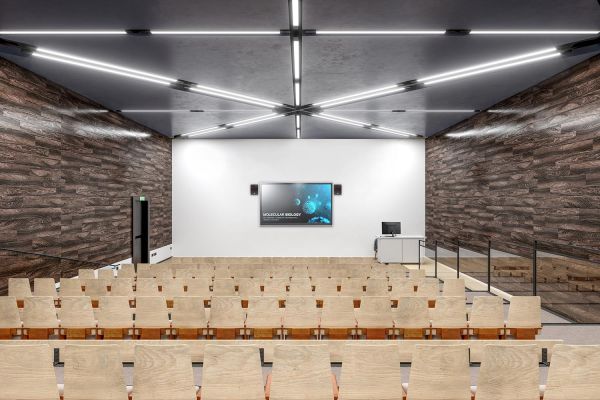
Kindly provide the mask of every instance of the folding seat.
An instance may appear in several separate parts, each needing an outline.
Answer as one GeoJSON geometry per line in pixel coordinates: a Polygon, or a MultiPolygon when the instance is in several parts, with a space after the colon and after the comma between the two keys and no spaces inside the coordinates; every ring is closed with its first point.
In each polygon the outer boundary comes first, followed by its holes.
{"type": "Polygon", "coordinates": [[[323,297],[323,305],[321,315],[319,337],[325,337],[329,339],[346,339],[351,338],[356,335],[356,329],[357,323],[355,315],[354,302],[351,296],[333,296],[329,297],[323,297]]]}
{"type": "Polygon", "coordinates": [[[245,336],[249,338],[260,339],[271,339],[275,337],[281,337],[282,333],[282,322],[283,310],[279,308],[279,298],[272,296],[265,296],[259,297],[255,296],[251,296],[248,301],[247,314],[245,324],[245,336]]]}
{"type": "Polygon", "coordinates": [[[329,351],[327,345],[276,345],[274,349],[274,355],[272,372],[267,379],[266,397],[270,400],[296,400],[300,399],[323,400],[333,400],[337,395],[337,384],[331,371],[331,367],[329,351]]]}
{"type": "MultiPolygon", "coordinates": [[[[422,297],[426,297],[428,300],[429,307],[435,307],[437,297],[440,295],[439,286],[439,280],[436,278],[426,278],[419,282],[416,293],[416,296],[422,297]]],[[[464,296],[462,301],[465,302],[464,296]]]]}
{"type": "Polygon", "coordinates": [[[136,283],[136,288],[135,293],[136,297],[143,296],[160,296],[159,288],[157,279],[151,278],[138,277],[136,283]]]}
{"type": "Polygon", "coordinates": [[[218,279],[231,279],[232,275],[229,270],[228,266],[226,265],[217,264],[215,267],[214,272],[214,276],[215,280],[218,279]]]}
{"type": "Polygon", "coordinates": [[[136,296],[136,302],[134,332],[134,337],[141,339],[161,339],[161,336],[169,333],[170,325],[169,316],[165,298],[161,296],[136,296]]]}
{"type": "Polygon", "coordinates": [[[66,339],[86,339],[87,336],[96,334],[96,323],[90,297],[86,296],[67,297],[61,297],[61,307],[58,311],[58,315],[60,322],[60,337],[66,339]]]}
{"type": "Polygon", "coordinates": [[[513,346],[501,345],[486,345],[484,350],[477,383],[477,387],[475,395],[477,400],[540,400],[539,385],[540,374],[539,369],[538,349],[537,345],[517,345],[513,346]]]}
{"type": "Polygon", "coordinates": [[[325,265],[322,267],[328,268],[330,271],[330,277],[340,279],[354,278],[350,275],[349,270],[346,265],[338,264],[333,264],[329,265],[325,265]]]}
{"type": "Polygon", "coordinates": [[[366,280],[366,287],[365,296],[390,296],[389,289],[389,283],[387,278],[371,278],[366,280]]]}
{"type": "Polygon", "coordinates": [[[295,278],[293,277],[290,282],[288,296],[312,296],[313,294],[312,288],[312,284],[309,278],[295,278]]]}
{"type": "Polygon", "coordinates": [[[271,271],[272,269],[270,265],[261,264],[257,264],[252,266],[251,271],[251,277],[258,280],[263,280],[271,277],[271,271]]]}
{"type": "Polygon", "coordinates": [[[471,400],[469,354],[467,345],[455,345],[451,346],[441,345],[417,345],[413,352],[407,391],[407,400],[471,400]]]}
{"type": "Polygon", "coordinates": [[[390,280],[393,279],[406,279],[408,270],[405,266],[401,265],[393,264],[391,264],[387,266],[387,275],[390,280]]]}
{"type": "Polygon", "coordinates": [[[124,379],[124,372],[119,347],[115,345],[101,345],[97,346],[85,345],[74,345],[68,344],[65,346],[64,363],[64,400],[128,400],[128,394],[124,379]]]}
{"type": "Polygon", "coordinates": [[[22,308],[26,297],[31,297],[32,295],[29,279],[27,278],[8,278],[8,296],[15,297],[19,308],[22,308]]]}
{"type": "Polygon", "coordinates": [[[211,304],[209,320],[209,335],[213,336],[217,339],[234,339],[244,334],[244,329],[245,315],[241,306],[241,299],[237,296],[213,296],[211,299],[211,304]]]}
{"type": "Polygon", "coordinates": [[[276,279],[281,278],[286,279],[289,281],[293,273],[293,266],[289,265],[274,265],[272,269],[271,276],[272,278],[276,279]]]}
{"type": "Polygon", "coordinates": [[[98,279],[101,279],[110,281],[115,278],[115,271],[111,268],[105,268],[97,270],[98,279]]]}
{"type": "Polygon", "coordinates": [[[11,296],[0,296],[0,340],[6,340],[11,339],[15,336],[21,336],[22,332],[22,324],[21,319],[17,305],[16,298],[11,296]]]}
{"type": "Polygon", "coordinates": [[[371,268],[369,272],[369,279],[380,279],[387,278],[387,270],[386,266],[382,265],[376,265],[371,268]]]}
{"type": "Polygon", "coordinates": [[[315,288],[314,294],[317,301],[318,306],[320,306],[324,297],[336,296],[339,294],[338,289],[338,283],[336,279],[328,278],[312,278],[311,281],[315,288]]]}
{"type": "Polygon", "coordinates": [[[391,287],[390,296],[395,304],[399,298],[412,296],[416,296],[415,286],[418,284],[414,280],[403,278],[395,278],[388,280],[391,287]]]}
{"type": "Polygon", "coordinates": [[[291,296],[286,299],[285,308],[283,315],[283,328],[284,336],[293,339],[308,339],[318,336],[318,331],[320,319],[315,298],[311,296],[291,296]]]}
{"type": "Polygon", "coordinates": [[[305,265],[294,265],[292,271],[292,273],[291,278],[309,278],[308,267],[305,265]]]}
{"type": "Polygon", "coordinates": [[[418,297],[412,296],[410,297],[403,297],[399,298],[397,308],[393,308],[394,328],[394,335],[401,336],[405,339],[422,339],[431,335],[428,301],[426,297],[418,297]]]}
{"type": "Polygon", "coordinates": [[[87,279],[82,281],[82,283],[85,287],[85,295],[90,297],[93,306],[95,309],[98,305],[99,298],[105,296],[109,296],[108,288],[110,281],[103,279],[87,279]]]}
{"type": "Polygon", "coordinates": [[[261,283],[263,280],[259,278],[241,278],[237,280],[238,292],[238,296],[242,299],[242,308],[247,308],[248,303],[248,299],[252,296],[261,296],[261,283]]]}
{"type": "Polygon", "coordinates": [[[141,278],[154,278],[154,274],[151,270],[151,265],[147,263],[138,263],[136,266],[136,275],[138,279],[141,278]]]}
{"type": "Polygon", "coordinates": [[[552,358],[548,372],[547,381],[544,394],[544,400],[598,400],[600,392],[600,345],[568,345],[558,344],[553,347],[552,354],[552,358]]]}
{"type": "Polygon", "coordinates": [[[133,264],[121,264],[119,269],[117,271],[117,278],[129,278],[133,279],[136,278],[136,274],[135,267],[133,264]]]}
{"type": "Polygon", "coordinates": [[[364,295],[365,280],[361,278],[345,278],[341,280],[340,296],[350,296],[354,299],[356,308],[359,306],[361,297],[364,295]]]}
{"type": "MultiPolygon", "coordinates": [[[[371,276],[372,270],[372,266],[367,264],[349,264],[344,267],[348,277],[351,278],[359,278],[366,279],[371,276]]],[[[380,278],[386,278],[385,275],[380,278]]],[[[374,275],[373,278],[377,278],[374,275]]]]}
{"type": "Polygon", "coordinates": [[[364,336],[368,339],[386,339],[391,333],[393,336],[393,319],[391,307],[391,302],[389,296],[365,296],[361,298],[361,307],[355,311],[357,322],[357,336],[364,336]]]}
{"type": "Polygon", "coordinates": [[[84,296],[84,292],[81,286],[85,283],[82,280],[78,279],[65,278],[61,278],[60,281],[59,295],[62,299],[62,297],[84,296]]]}
{"type": "Polygon", "coordinates": [[[211,279],[207,278],[196,278],[192,279],[183,279],[184,285],[186,289],[185,296],[200,297],[203,299],[205,306],[209,305],[212,294],[210,290],[212,283],[211,279]]]}
{"type": "Polygon", "coordinates": [[[464,279],[445,279],[443,283],[443,296],[459,296],[465,298],[465,283],[464,279]]]}
{"type": "Polygon", "coordinates": [[[194,383],[194,375],[189,347],[185,345],[145,345],[139,344],[135,346],[134,355],[133,387],[132,398],[136,400],[195,400],[197,395],[194,383]]]}
{"type": "Polygon", "coordinates": [[[199,267],[195,264],[175,264],[171,266],[175,278],[195,278],[199,276],[199,267]]]}
{"type": "Polygon", "coordinates": [[[153,277],[161,279],[173,278],[174,274],[171,268],[171,264],[150,264],[150,270],[153,276],[153,277]]]}
{"type": "Polygon", "coordinates": [[[53,362],[53,349],[46,344],[40,345],[0,345],[0,400],[13,400],[17,399],[38,400],[59,400],[59,394],[53,362]]]}
{"type": "Polygon", "coordinates": [[[265,280],[263,290],[263,296],[277,296],[281,303],[286,298],[287,294],[287,287],[290,283],[290,280],[287,278],[274,278],[267,280],[265,280]]]}
{"type": "Polygon", "coordinates": [[[432,336],[438,336],[442,339],[461,339],[466,336],[468,332],[467,313],[465,301],[463,297],[450,297],[440,296],[436,302],[436,306],[432,311],[431,316],[432,336]]]}
{"type": "Polygon", "coordinates": [[[81,280],[96,279],[96,275],[94,270],[92,269],[79,269],[78,272],[78,278],[81,280]]]}
{"type": "Polygon", "coordinates": [[[135,293],[133,290],[133,278],[122,278],[114,280],[111,284],[111,288],[110,295],[113,296],[123,297],[127,297],[131,306],[135,306],[135,293]]]}
{"type": "Polygon", "coordinates": [[[344,346],[343,351],[339,393],[338,400],[403,400],[402,376],[400,366],[400,357],[397,344],[381,345],[359,344],[352,343],[344,346]]]}
{"type": "Polygon", "coordinates": [[[202,400],[264,400],[265,396],[259,348],[255,346],[239,346],[217,345],[208,344],[205,348],[203,363],[201,396],[202,400]]]}
{"type": "Polygon", "coordinates": [[[423,269],[409,269],[409,278],[412,279],[425,279],[426,277],[426,271],[423,269]]]}
{"type": "Polygon", "coordinates": [[[331,274],[331,272],[330,267],[329,269],[327,265],[309,265],[308,268],[308,272],[311,279],[313,281],[316,279],[330,278],[331,274]]]}
{"type": "Polygon", "coordinates": [[[541,319],[541,298],[538,296],[511,296],[507,320],[506,323],[506,336],[512,336],[516,339],[530,340],[534,340],[536,335],[542,330],[541,319]]]}
{"type": "Polygon", "coordinates": [[[474,336],[480,339],[500,339],[504,334],[504,321],[503,298],[496,296],[474,296],[473,303],[469,317],[469,335],[474,336]]]}
{"type": "Polygon", "coordinates": [[[97,325],[97,337],[105,339],[122,339],[126,336],[133,336],[133,329],[134,325],[133,316],[134,310],[130,307],[129,296],[113,296],[101,297],[99,301],[99,306],[96,311],[97,325]]]}
{"type": "Polygon", "coordinates": [[[200,336],[206,336],[208,332],[207,329],[208,325],[204,305],[204,299],[201,297],[193,297],[187,296],[185,297],[175,297],[173,300],[173,307],[171,311],[171,336],[181,339],[196,339],[200,336]]]}
{"type": "Polygon", "coordinates": [[[34,278],[34,289],[33,296],[52,296],[57,306],[59,302],[58,294],[56,288],[56,283],[54,278],[34,278]]]}
{"type": "Polygon", "coordinates": [[[243,264],[239,264],[235,265],[229,265],[229,270],[232,276],[235,280],[242,278],[253,278],[254,274],[255,265],[243,264]]]}
{"type": "Polygon", "coordinates": [[[213,265],[209,264],[197,264],[198,270],[198,272],[196,278],[207,278],[212,280],[214,278],[215,274],[215,268],[213,265]]]}
{"type": "Polygon", "coordinates": [[[53,297],[29,297],[25,298],[22,318],[23,324],[23,336],[28,339],[47,340],[50,335],[58,335],[59,331],[59,322],[57,316],[53,297]]]}
{"type": "Polygon", "coordinates": [[[212,296],[236,296],[235,283],[234,279],[230,278],[218,278],[213,281],[212,290],[212,296]]]}
{"type": "Polygon", "coordinates": [[[185,296],[184,285],[184,280],[180,278],[164,278],[159,280],[159,285],[161,289],[160,295],[166,298],[168,308],[172,308],[173,304],[173,298],[178,297],[185,296]]]}

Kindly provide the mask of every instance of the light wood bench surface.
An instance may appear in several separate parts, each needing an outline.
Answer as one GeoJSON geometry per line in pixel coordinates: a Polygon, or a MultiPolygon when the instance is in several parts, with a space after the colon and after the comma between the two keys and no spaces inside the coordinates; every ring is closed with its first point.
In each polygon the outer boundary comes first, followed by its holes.
{"type": "Polygon", "coordinates": [[[548,373],[546,388],[544,395],[544,400],[596,400],[600,398],[600,345],[577,346],[560,344],[554,347],[552,360],[548,373]]]}
{"type": "Polygon", "coordinates": [[[0,345],[0,400],[13,400],[17,399],[36,400],[59,400],[59,394],[53,364],[53,351],[47,344],[43,345],[27,344],[29,345],[0,345]]]}

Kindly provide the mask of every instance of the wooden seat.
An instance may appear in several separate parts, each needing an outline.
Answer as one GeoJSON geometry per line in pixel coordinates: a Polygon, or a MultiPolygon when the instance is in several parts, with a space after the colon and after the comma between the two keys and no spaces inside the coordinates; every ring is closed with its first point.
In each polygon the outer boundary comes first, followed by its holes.
{"type": "Polygon", "coordinates": [[[134,337],[141,339],[161,339],[161,335],[165,335],[170,328],[169,316],[165,297],[160,296],[137,296],[136,300],[134,337]]]}
{"type": "Polygon", "coordinates": [[[106,296],[99,299],[99,307],[96,312],[97,324],[97,337],[105,339],[122,339],[126,336],[133,336],[133,329],[134,325],[133,318],[133,311],[130,307],[129,296],[106,296]]]}
{"type": "Polygon", "coordinates": [[[282,333],[282,319],[283,313],[279,306],[279,299],[274,296],[251,296],[248,301],[247,314],[245,324],[245,336],[257,339],[271,339],[275,337],[280,337],[282,333]]]}
{"type": "Polygon", "coordinates": [[[78,278],[81,280],[96,279],[96,275],[94,270],[92,269],[78,269],[78,278]]]}
{"type": "Polygon", "coordinates": [[[100,279],[105,280],[109,282],[116,278],[115,277],[115,271],[111,268],[103,268],[98,270],[97,271],[97,278],[100,279]]]}
{"type": "Polygon", "coordinates": [[[533,340],[541,329],[541,298],[538,296],[511,296],[508,314],[506,325],[506,335],[512,336],[516,339],[533,340]]]}
{"type": "Polygon", "coordinates": [[[329,351],[326,345],[276,345],[274,349],[274,355],[272,372],[267,381],[267,391],[266,395],[269,400],[333,400],[337,386],[331,370],[329,351]]]}
{"type": "Polygon", "coordinates": [[[286,288],[289,283],[290,282],[288,278],[273,278],[264,281],[263,294],[265,296],[276,296],[279,300],[283,302],[287,294],[286,288]]]}
{"type": "Polygon", "coordinates": [[[335,296],[339,295],[338,288],[338,280],[330,278],[312,278],[311,281],[315,288],[314,294],[317,301],[317,305],[320,306],[322,305],[322,301],[324,297],[328,297],[335,296]]]}
{"type": "Polygon", "coordinates": [[[477,384],[476,400],[539,400],[540,396],[539,389],[539,370],[538,347],[534,345],[517,345],[513,346],[501,345],[489,345],[484,348],[477,384]]]}
{"type": "Polygon", "coordinates": [[[59,295],[61,298],[66,296],[70,297],[77,296],[84,296],[84,292],[82,288],[83,282],[82,280],[78,279],[64,278],[60,278],[60,284],[59,295]]]}
{"type": "Polygon", "coordinates": [[[39,345],[0,345],[0,400],[13,400],[17,399],[38,400],[59,400],[59,393],[53,363],[53,350],[47,344],[39,345]]]}
{"type": "Polygon", "coordinates": [[[339,400],[403,400],[402,376],[400,366],[400,357],[397,344],[381,345],[357,344],[345,344],[343,351],[342,366],[339,393],[339,400]]]}
{"type": "Polygon", "coordinates": [[[271,278],[278,279],[282,278],[288,280],[288,282],[291,277],[293,272],[293,267],[290,265],[276,265],[271,270],[271,278]]]}
{"type": "Polygon", "coordinates": [[[153,278],[141,277],[138,276],[136,283],[136,288],[135,293],[136,297],[141,296],[160,296],[159,288],[157,279],[153,278]]]}
{"type": "Polygon", "coordinates": [[[232,274],[231,274],[227,265],[215,265],[214,274],[214,279],[230,279],[232,278],[232,274]]]}
{"type": "Polygon", "coordinates": [[[219,278],[214,280],[212,287],[212,296],[236,296],[235,283],[232,278],[227,278],[223,279],[219,278]]]}
{"type": "Polygon", "coordinates": [[[431,335],[428,301],[427,297],[418,297],[412,296],[410,297],[403,297],[399,298],[397,308],[393,308],[394,328],[394,335],[401,336],[405,339],[422,339],[431,335]]]}
{"type": "Polygon", "coordinates": [[[164,264],[150,264],[150,270],[152,274],[152,276],[158,279],[167,279],[175,277],[171,268],[170,264],[166,263],[164,264]]]}
{"type": "Polygon", "coordinates": [[[120,278],[112,281],[111,284],[111,289],[110,294],[111,296],[126,297],[129,299],[130,305],[134,306],[135,302],[135,293],[133,290],[133,278],[120,278]]]}
{"type": "Polygon", "coordinates": [[[198,272],[195,278],[207,278],[212,280],[214,278],[215,274],[215,268],[213,265],[207,264],[196,264],[198,268],[198,272]]]}
{"type": "Polygon", "coordinates": [[[194,383],[194,375],[192,367],[192,361],[188,345],[145,345],[137,344],[134,349],[133,391],[132,396],[134,400],[196,400],[196,391],[194,383]]]}
{"type": "Polygon", "coordinates": [[[85,339],[90,335],[95,335],[96,331],[96,323],[92,306],[91,298],[87,296],[80,296],[70,297],[61,297],[61,307],[58,312],[60,323],[60,334],[61,338],[70,339],[85,339]]]}
{"type": "Polygon", "coordinates": [[[259,278],[241,278],[237,280],[238,284],[238,295],[241,299],[243,308],[247,308],[249,298],[253,296],[262,296],[261,287],[261,283],[263,280],[259,278]]]}
{"type": "Polygon", "coordinates": [[[171,332],[171,336],[181,339],[196,339],[201,336],[206,336],[208,332],[207,329],[208,325],[204,305],[204,299],[201,297],[184,296],[186,297],[175,297],[173,300],[173,307],[171,313],[172,325],[171,332]]]}
{"type": "Polygon", "coordinates": [[[387,275],[390,280],[393,279],[406,279],[406,277],[408,270],[405,266],[401,265],[391,264],[387,266],[387,275]]]}
{"type": "Polygon", "coordinates": [[[183,279],[179,278],[165,278],[159,280],[159,285],[161,289],[160,295],[166,298],[168,308],[173,308],[173,299],[176,297],[180,297],[185,296],[184,286],[185,284],[183,279]]]}
{"type": "Polygon", "coordinates": [[[504,319],[503,298],[496,296],[474,296],[473,303],[469,317],[469,336],[475,336],[480,339],[500,339],[504,334],[504,319]]]}
{"type": "Polygon", "coordinates": [[[55,304],[58,304],[58,294],[56,288],[56,283],[54,278],[34,278],[34,289],[33,296],[50,296],[54,298],[55,304]]]}
{"type": "Polygon", "coordinates": [[[380,279],[387,278],[387,269],[385,265],[376,265],[378,266],[373,266],[369,272],[368,277],[369,275],[369,279],[380,279]]]}
{"type": "Polygon", "coordinates": [[[412,279],[424,279],[426,276],[426,271],[423,269],[410,269],[409,272],[409,278],[412,279]]]}
{"type": "Polygon", "coordinates": [[[20,336],[22,333],[21,329],[22,327],[21,319],[17,305],[16,297],[11,296],[0,296],[0,340],[6,340],[11,339],[15,336],[20,336]]]}
{"type": "Polygon", "coordinates": [[[308,272],[310,277],[314,284],[316,278],[317,279],[326,279],[331,277],[331,270],[325,265],[309,265],[308,268],[308,272]]]}
{"type": "Polygon", "coordinates": [[[354,298],[355,304],[355,308],[359,307],[361,297],[365,294],[364,292],[365,280],[361,278],[345,278],[341,280],[340,296],[350,296],[354,298]]]}
{"type": "Polygon", "coordinates": [[[29,279],[27,278],[8,278],[8,296],[15,297],[19,308],[22,308],[26,297],[31,297],[32,295],[29,279]]]}
{"type": "Polygon", "coordinates": [[[548,376],[544,396],[544,400],[598,400],[600,392],[600,345],[595,345],[579,346],[558,344],[553,347],[552,354],[552,360],[548,372],[548,376]]]}
{"type": "Polygon", "coordinates": [[[469,353],[467,345],[454,345],[450,346],[440,345],[416,345],[413,353],[407,393],[407,400],[471,400],[470,383],[469,353]]]}
{"type": "Polygon", "coordinates": [[[241,299],[237,296],[213,296],[211,299],[211,304],[209,320],[209,335],[213,336],[217,339],[233,339],[244,334],[244,329],[245,315],[241,306],[241,299]]]}
{"type": "Polygon", "coordinates": [[[391,288],[390,296],[394,301],[402,297],[416,296],[415,286],[417,286],[417,282],[410,279],[401,278],[399,279],[390,279],[389,281],[391,288]]]}
{"type": "Polygon", "coordinates": [[[467,312],[464,298],[458,297],[452,297],[440,296],[436,302],[436,306],[431,313],[432,336],[438,335],[442,339],[461,339],[467,335],[467,312]]]}
{"type": "Polygon", "coordinates": [[[357,328],[357,336],[364,336],[368,339],[386,339],[391,333],[393,336],[393,318],[391,308],[391,302],[389,296],[365,296],[361,298],[360,308],[356,310],[357,328]]]}
{"type": "Polygon", "coordinates": [[[323,297],[323,305],[321,315],[319,336],[322,337],[324,336],[329,339],[347,339],[355,336],[357,323],[355,313],[353,297],[348,296],[331,296],[327,297],[323,297]]]}
{"type": "Polygon", "coordinates": [[[289,296],[286,300],[285,308],[282,321],[284,332],[284,336],[293,339],[309,339],[318,336],[318,331],[320,319],[318,310],[316,306],[316,299],[312,296],[289,296]]]}
{"type": "Polygon", "coordinates": [[[134,279],[136,276],[135,266],[132,264],[121,264],[119,270],[118,268],[116,277],[119,278],[129,278],[134,279]]]}
{"type": "Polygon", "coordinates": [[[389,283],[387,278],[371,278],[366,280],[366,287],[365,296],[389,296],[389,283]]]}
{"type": "Polygon", "coordinates": [[[151,269],[150,264],[146,263],[138,263],[136,266],[136,276],[138,279],[141,278],[154,278],[154,274],[152,270],[151,269]]]}
{"type": "Polygon", "coordinates": [[[193,279],[183,279],[184,285],[186,289],[185,296],[200,297],[203,299],[205,306],[209,305],[212,294],[210,290],[210,286],[212,285],[212,280],[208,278],[195,278],[193,279]]]}
{"type": "Polygon", "coordinates": [[[194,264],[173,264],[172,268],[175,278],[186,279],[199,277],[199,269],[198,265],[194,264]]]}
{"type": "Polygon", "coordinates": [[[298,278],[292,277],[289,286],[288,296],[313,296],[312,288],[312,284],[309,278],[298,278]]]}
{"type": "MultiPolygon", "coordinates": [[[[439,282],[437,278],[427,278],[419,282],[416,293],[415,295],[421,297],[426,297],[428,300],[429,307],[434,307],[436,303],[436,300],[440,293],[439,288],[439,282]]],[[[463,300],[464,303],[464,297],[463,300]]]]}
{"type": "Polygon", "coordinates": [[[53,298],[48,296],[41,297],[29,297],[24,299],[24,304],[22,320],[23,322],[23,336],[28,339],[47,340],[50,335],[58,335],[59,322],[57,316],[53,298]]]}
{"type": "Polygon", "coordinates": [[[456,296],[465,298],[465,283],[464,279],[445,279],[443,283],[443,296],[456,296]]]}
{"type": "Polygon", "coordinates": [[[108,288],[110,281],[103,279],[87,279],[82,282],[85,287],[85,295],[91,298],[93,308],[94,307],[95,309],[98,305],[99,298],[105,296],[109,296],[108,288]]]}
{"type": "Polygon", "coordinates": [[[264,400],[265,396],[261,363],[259,350],[258,346],[239,346],[217,345],[208,344],[205,348],[203,363],[201,396],[202,400],[264,400]]]}
{"type": "Polygon", "coordinates": [[[303,265],[294,265],[292,271],[291,279],[296,278],[296,279],[301,278],[310,278],[307,266],[303,265]]]}
{"type": "Polygon", "coordinates": [[[119,347],[115,345],[77,345],[67,344],[65,348],[64,361],[64,400],[129,400],[124,379],[123,367],[119,347]]]}

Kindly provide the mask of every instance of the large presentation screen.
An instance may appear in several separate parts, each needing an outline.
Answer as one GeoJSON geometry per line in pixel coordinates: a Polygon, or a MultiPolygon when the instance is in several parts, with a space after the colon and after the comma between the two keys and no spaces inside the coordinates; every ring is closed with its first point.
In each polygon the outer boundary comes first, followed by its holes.
{"type": "Polygon", "coordinates": [[[260,225],[266,225],[332,225],[332,183],[262,183],[260,187],[260,225]]]}

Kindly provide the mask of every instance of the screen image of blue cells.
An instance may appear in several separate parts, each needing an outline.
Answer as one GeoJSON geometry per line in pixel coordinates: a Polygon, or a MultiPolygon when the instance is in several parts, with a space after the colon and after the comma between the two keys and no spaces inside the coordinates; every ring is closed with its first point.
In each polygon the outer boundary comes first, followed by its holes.
{"type": "Polygon", "coordinates": [[[331,184],[298,184],[295,199],[295,203],[298,208],[301,208],[302,213],[308,216],[307,223],[310,224],[318,224],[331,225],[331,219],[332,208],[331,197],[331,184]]]}

